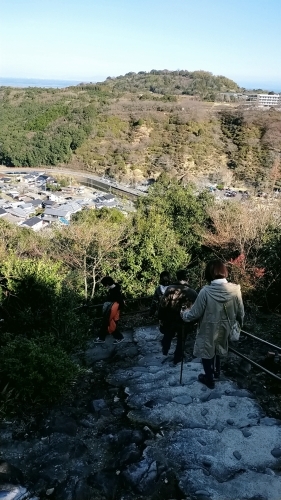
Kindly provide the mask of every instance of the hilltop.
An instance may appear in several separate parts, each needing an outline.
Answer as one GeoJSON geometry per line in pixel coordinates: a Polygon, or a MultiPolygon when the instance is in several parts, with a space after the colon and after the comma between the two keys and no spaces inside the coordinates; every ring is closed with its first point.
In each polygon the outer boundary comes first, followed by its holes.
{"type": "Polygon", "coordinates": [[[204,100],[214,101],[218,92],[237,92],[241,90],[239,86],[233,81],[221,75],[215,76],[210,72],[202,71],[197,71],[191,72],[184,70],[171,71],[167,70],[153,70],[149,72],[141,71],[137,73],[132,72],[114,78],[108,77],[104,83],[114,91],[137,93],[142,92],[151,92],[155,94],[170,95],[188,95],[197,96],[204,100]]]}
{"type": "Polygon", "coordinates": [[[26,89],[0,88],[0,163],[9,166],[67,165],[79,169],[83,168],[101,175],[105,174],[130,183],[139,182],[150,177],[156,178],[163,172],[184,181],[231,183],[263,189],[272,189],[279,186],[281,142],[281,113],[275,110],[248,109],[238,102],[222,103],[216,102],[217,94],[223,92],[237,92],[241,90],[235,82],[223,76],[216,76],[204,71],[153,71],[149,72],[130,73],[95,84],[83,84],[63,89],[30,88],[26,89]]]}

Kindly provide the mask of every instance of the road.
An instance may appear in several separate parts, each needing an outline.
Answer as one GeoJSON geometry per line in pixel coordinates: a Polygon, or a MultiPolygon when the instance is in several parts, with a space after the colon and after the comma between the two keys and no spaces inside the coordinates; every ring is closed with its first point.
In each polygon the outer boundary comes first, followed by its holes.
{"type": "Polygon", "coordinates": [[[58,167],[46,168],[34,168],[34,169],[22,167],[12,167],[0,166],[0,173],[6,174],[11,173],[16,174],[16,172],[23,172],[30,173],[33,171],[43,172],[47,173],[51,175],[57,174],[62,175],[67,175],[79,179],[80,183],[96,188],[106,191],[114,191],[118,194],[122,194],[137,198],[145,194],[142,192],[135,189],[116,182],[112,182],[108,179],[91,174],[86,171],[82,171],[78,172],[76,170],[57,168],[58,167]]]}

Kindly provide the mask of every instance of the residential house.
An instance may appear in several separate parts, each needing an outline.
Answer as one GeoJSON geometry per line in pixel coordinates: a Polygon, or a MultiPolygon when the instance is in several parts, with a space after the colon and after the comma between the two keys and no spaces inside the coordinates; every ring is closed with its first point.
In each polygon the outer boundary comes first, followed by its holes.
{"type": "Polygon", "coordinates": [[[41,218],[35,216],[28,219],[26,220],[20,224],[21,226],[29,228],[33,230],[33,231],[37,231],[41,230],[44,226],[44,220],[41,218]]]}
{"type": "Polygon", "coordinates": [[[107,194],[100,196],[95,199],[95,204],[96,208],[101,208],[103,207],[112,208],[116,206],[116,202],[115,197],[110,194],[107,194]]]}
{"type": "Polygon", "coordinates": [[[64,202],[64,197],[62,196],[60,191],[56,192],[54,192],[47,195],[48,200],[58,202],[62,202],[60,203],[64,202]]]}
{"type": "Polygon", "coordinates": [[[18,207],[11,207],[13,208],[8,208],[6,209],[7,213],[8,213],[14,216],[15,217],[19,217],[17,218],[21,219],[25,220],[27,216],[27,213],[22,209],[18,207]]]}
{"type": "Polygon", "coordinates": [[[31,203],[22,203],[18,205],[18,209],[19,208],[25,211],[28,216],[29,214],[34,212],[35,208],[34,207],[31,203]]]}
{"type": "Polygon", "coordinates": [[[68,210],[63,209],[61,205],[60,207],[52,208],[46,208],[44,212],[42,215],[44,219],[46,215],[49,220],[57,220],[60,218],[65,218],[66,220],[70,220],[71,214],[72,212],[68,210]]]}
{"type": "Polygon", "coordinates": [[[56,182],[56,179],[51,176],[50,176],[46,174],[41,174],[43,175],[39,175],[39,176],[36,180],[37,183],[46,184],[52,184],[56,182]]]}
{"type": "Polygon", "coordinates": [[[71,212],[73,214],[77,212],[81,211],[82,208],[80,204],[74,201],[72,202],[66,203],[61,205],[61,208],[64,210],[71,212]]]}
{"type": "Polygon", "coordinates": [[[5,209],[1,208],[0,209],[0,217],[2,217],[6,215],[7,213],[5,209]]]}
{"type": "Polygon", "coordinates": [[[106,194],[104,194],[103,197],[107,202],[111,202],[116,200],[115,199],[114,195],[113,195],[110,193],[106,194]]]}
{"type": "Polygon", "coordinates": [[[5,221],[9,222],[10,223],[19,225],[19,224],[25,220],[25,217],[21,217],[12,213],[9,213],[8,210],[5,216],[5,221]]]}
{"type": "Polygon", "coordinates": [[[38,208],[42,208],[42,200],[38,199],[33,199],[35,200],[31,200],[30,202],[34,208],[34,209],[38,208]]]}
{"type": "Polygon", "coordinates": [[[23,182],[27,183],[28,184],[34,184],[37,179],[39,176],[39,174],[35,173],[31,173],[26,175],[23,177],[23,182]]]}
{"type": "Polygon", "coordinates": [[[8,192],[7,191],[7,195],[13,198],[14,199],[19,198],[19,196],[20,196],[18,191],[14,190],[12,192],[12,190],[8,192]]]}
{"type": "Polygon", "coordinates": [[[58,206],[57,202],[52,200],[46,199],[48,200],[43,200],[42,203],[42,207],[45,208],[50,208],[56,206],[58,206]]]}

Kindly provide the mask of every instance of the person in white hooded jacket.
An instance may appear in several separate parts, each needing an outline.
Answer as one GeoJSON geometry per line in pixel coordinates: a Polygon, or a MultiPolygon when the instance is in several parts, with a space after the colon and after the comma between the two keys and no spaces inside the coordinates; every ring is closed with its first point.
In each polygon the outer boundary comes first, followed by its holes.
{"type": "Polygon", "coordinates": [[[220,355],[226,355],[228,351],[228,341],[231,329],[234,324],[238,321],[239,326],[243,327],[244,309],[240,286],[227,281],[228,272],[225,264],[219,260],[213,260],[207,264],[205,274],[206,279],[210,284],[203,287],[191,309],[188,311],[183,311],[181,315],[184,322],[191,322],[198,321],[197,334],[194,347],[194,356],[202,358],[202,362],[205,373],[199,375],[198,380],[210,388],[214,388],[214,378],[219,378],[220,374],[220,355]]]}

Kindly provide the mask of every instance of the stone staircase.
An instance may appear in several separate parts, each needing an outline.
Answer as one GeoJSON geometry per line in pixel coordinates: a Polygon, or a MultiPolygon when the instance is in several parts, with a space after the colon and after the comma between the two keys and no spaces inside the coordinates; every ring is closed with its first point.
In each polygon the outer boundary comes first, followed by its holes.
{"type": "Polygon", "coordinates": [[[158,328],[154,327],[136,328],[133,335],[133,341],[138,345],[138,354],[135,366],[125,369],[118,369],[107,379],[112,386],[123,387],[127,396],[126,403],[130,409],[128,416],[132,421],[155,430],[152,439],[147,439],[142,458],[139,462],[128,467],[124,472],[125,477],[141,493],[147,492],[162,468],[173,470],[178,478],[181,491],[188,497],[200,500],[281,500],[281,494],[281,430],[280,421],[267,417],[248,391],[238,388],[235,383],[225,378],[216,382],[215,389],[211,390],[197,381],[197,377],[203,370],[199,359],[184,363],[182,385],[180,383],[180,365],[174,366],[171,358],[165,358],[161,353],[158,328]]]}

